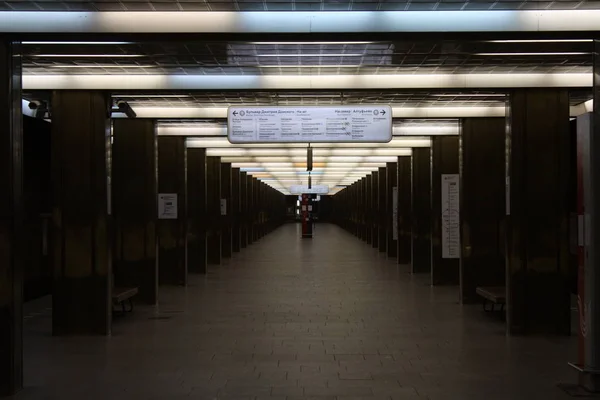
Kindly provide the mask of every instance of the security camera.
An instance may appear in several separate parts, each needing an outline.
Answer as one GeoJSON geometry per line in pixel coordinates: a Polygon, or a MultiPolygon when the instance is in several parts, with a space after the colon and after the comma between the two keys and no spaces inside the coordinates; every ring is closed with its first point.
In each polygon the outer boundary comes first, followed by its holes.
{"type": "Polygon", "coordinates": [[[34,111],[33,115],[38,119],[43,119],[45,116],[48,110],[48,104],[44,101],[36,100],[34,100],[29,102],[28,106],[30,110],[34,111]]]}
{"type": "Polygon", "coordinates": [[[135,118],[138,116],[135,112],[127,102],[122,100],[118,100],[116,104],[119,111],[123,113],[129,118],[135,118]]]}

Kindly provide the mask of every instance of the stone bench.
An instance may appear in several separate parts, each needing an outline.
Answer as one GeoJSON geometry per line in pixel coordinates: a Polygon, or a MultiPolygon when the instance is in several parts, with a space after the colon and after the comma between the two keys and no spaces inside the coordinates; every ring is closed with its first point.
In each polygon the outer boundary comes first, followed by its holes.
{"type": "Polygon", "coordinates": [[[495,311],[495,305],[500,305],[500,312],[502,312],[506,303],[506,287],[499,286],[497,287],[476,287],[476,293],[483,298],[483,307],[484,311],[489,312],[495,311]],[[487,303],[491,304],[491,308],[486,308],[487,303]]]}
{"type": "Polygon", "coordinates": [[[123,288],[115,287],[112,291],[112,298],[113,306],[121,306],[122,313],[131,312],[133,311],[133,297],[138,294],[138,287],[127,288],[123,288]],[[126,309],[126,303],[130,304],[129,305],[129,310],[126,309]]]}

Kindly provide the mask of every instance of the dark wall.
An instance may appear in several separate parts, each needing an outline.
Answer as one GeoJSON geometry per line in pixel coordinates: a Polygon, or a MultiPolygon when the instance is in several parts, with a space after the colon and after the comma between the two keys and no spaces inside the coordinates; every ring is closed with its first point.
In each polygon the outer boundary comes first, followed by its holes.
{"type": "Polygon", "coordinates": [[[24,219],[24,232],[27,237],[25,241],[27,247],[24,253],[25,260],[24,283],[24,301],[30,300],[50,293],[52,277],[48,254],[47,235],[45,240],[44,232],[48,232],[48,227],[51,210],[51,123],[24,115],[23,120],[23,193],[25,214],[24,219]]]}

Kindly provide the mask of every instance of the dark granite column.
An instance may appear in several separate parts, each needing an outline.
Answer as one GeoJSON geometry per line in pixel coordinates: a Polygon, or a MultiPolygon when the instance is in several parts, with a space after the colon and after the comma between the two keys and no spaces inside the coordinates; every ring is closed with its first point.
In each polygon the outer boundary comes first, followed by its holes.
{"type": "Polygon", "coordinates": [[[412,253],[412,273],[431,273],[431,172],[430,165],[431,153],[430,148],[413,148],[412,158],[411,156],[412,166],[412,253]]]}
{"type": "Polygon", "coordinates": [[[367,241],[367,228],[368,228],[366,215],[367,209],[366,202],[367,178],[365,177],[360,180],[360,210],[361,232],[361,238],[363,241],[367,241]]]}
{"type": "Polygon", "coordinates": [[[239,252],[241,248],[241,195],[240,168],[232,168],[232,180],[231,203],[232,231],[232,252],[239,252]]]}
{"type": "Polygon", "coordinates": [[[221,163],[221,196],[220,200],[224,202],[225,214],[221,216],[221,249],[223,258],[230,258],[232,255],[232,216],[233,212],[232,203],[232,170],[231,163],[221,163]]]}
{"type": "Polygon", "coordinates": [[[143,119],[116,119],[113,123],[112,188],[113,209],[115,225],[114,282],[116,287],[139,287],[139,299],[148,304],[158,304],[158,274],[156,225],[157,217],[157,139],[154,121],[143,119]]]}
{"type": "Polygon", "coordinates": [[[378,199],[379,187],[379,171],[375,171],[370,175],[372,176],[371,195],[371,218],[372,222],[371,227],[371,244],[373,248],[379,248],[379,231],[378,227],[379,221],[379,203],[378,199]]]}
{"type": "Polygon", "coordinates": [[[507,320],[509,333],[549,332],[566,334],[570,332],[569,244],[569,180],[570,156],[569,94],[567,89],[522,89],[510,94],[507,116],[506,151],[507,229],[507,320]]]}
{"type": "Polygon", "coordinates": [[[51,253],[54,273],[53,292],[53,335],[86,334],[110,335],[111,319],[110,299],[111,293],[111,245],[109,231],[110,227],[108,203],[108,165],[110,142],[109,97],[101,92],[63,91],[52,93],[52,131],[51,146],[53,202],[52,207],[51,253]]]}
{"type": "Polygon", "coordinates": [[[247,243],[251,244],[255,241],[254,224],[255,193],[254,195],[255,188],[254,185],[254,179],[251,175],[247,175],[247,204],[246,215],[247,237],[247,243]]]}
{"type": "Polygon", "coordinates": [[[386,190],[387,182],[387,171],[386,167],[380,167],[378,177],[378,193],[377,197],[378,201],[378,226],[379,236],[378,243],[380,252],[387,252],[387,233],[387,194],[386,196],[387,188],[386,190]]]}
{"type": "Polygon", "coordinates": [[[206,218],[208,225],[208,235],[207,244],[208,262],[211,264],[220,264],[222,255],[221,227],[222,219],[220,206],[221,192],[221,164],[220,157],[209,156],[207,159],[207,213],[206,218]]]}
{"type": "Polygon", "coordinates": [[[397,257],[397,238],[394,237],[394,230],[397,226],[394,222],[394,217],[396,214],[394,210],[393,195],[394,187],[397,191],[397,172],[398,164],[395,162],[388,162],[386,168],[387,174],[386,179],[386,215],[387,237],[387,253],[389,257],[397,257]]]}
{"type": "Polygon", "coordinates": [[[248,179],[247,172],[241,172],[240,175],[240,222],[241,226],[240,235],[240,242],[241,248],[246,248],[248,244],[248,225],[247,221],[248,205],[248,179]]]}
{"type": "Polygon", "coordinates": [[[399,264],[411,264],[412,227],[411,221],[412,219],[412,191],[411,156],[398,156],[397,182],[398,192],[398,229],[397,252],[397,259],[399,264]]]}
{"type": "Polygon", "coordinates": [[[585,324],[579,323],[578,336],[578,354],[576,363],[584,370],[579,373],[579,384],[597,395],[600,390],[600,376],[597,372],[600,368],[600,272],[598,268],[598,249],[600,249],[600,216],[598,200],[600,196],[600,131],[600,39],[596,39],[594,43],[593,90],[594,108],[592,112],[577,117],[577,173],[578,177],[577,204],[579,218],[583,225],[584,236],[578,244],[578,275],[577,290],[579,318],[585,320],[585,324]]]}
{"type": "Polygon", "coordinates": [[[0,396],[12,395],[23,387],[23,348],[22,335],[23,273],[24,267],[22,254],[24,247],[22,227],[23,226],[22,171],[23,162],[21,150],[23,146],[21,96],[21,53],[20,44],[0,41],[0,115],[0,250],[0,307],[0,396]]]}
{"type": "MultiPolygon", "coordinates": [[[[459,171],[458,155],[459,143],[459,136],[432,136],[431,159],[431,196],[432,212],[431,267],[431,281],[433,285],[459,285],[460,242],[457,242],[455,247],[458,249],[454,258],[445,258],[443,250],[444,243],[443,224],[443,217],[448,211],[446,205],[442,203],[443,189],[443,175],[458,175],[459,171]]],[[[457,225],[455,231],[458,231],[459,227],[457,225]]],[[[451,243],[448,247],[452,248],[451,243]]]]}
{"type": "Polygon", "coordinates": [[[160,136],[158,140],[158,194],[177,195],[177,215],[162,216],[159,209],[158,236],[159,284],[186,285],[188,269],[187,262],[187,164],[186,137],[170,136],[160,136]]]}
{"type": "Polygon", "coordinates": [[[187,151],[187,164],[188,216],[188,268],[190,273],[206,273],[208,261],[207,236],[208,225],[207,216],[207,162],[206,149],[202,148],[189,148],[187,151]]]}
{"type": "Polygon", "coordinates": [[[260,199],[260,182],[256,178],[252,178],[252,183],[253,191],[252,189],[253,202],[253,206],[251,218],[252,224],[252,229],[253,241],[257,241],[260,237],[260,230],[259,217],[261,208],[260,199]]]}
{"type": "Polygon", "coordinates": [[[371,244],[373,239],[372,224],[372,197],[371,195],[372,191],[373,179],[372,175],[366,175],[365,190],[364,196],[365,198],[365,222],[366,240],[367,244],[371,244]]]}
{"type": "Polygon", "coordinates": [[[476,287],[481,286],[505,286],[505,271],[503,227],[505,212],[505,118],[468,118],[463,120],[460,138],[460,180],[461,184],[460,211],[462,248],[460,262],[461,292],[461,301],[466,304],[482,300],[476,294],[476,287]]]}

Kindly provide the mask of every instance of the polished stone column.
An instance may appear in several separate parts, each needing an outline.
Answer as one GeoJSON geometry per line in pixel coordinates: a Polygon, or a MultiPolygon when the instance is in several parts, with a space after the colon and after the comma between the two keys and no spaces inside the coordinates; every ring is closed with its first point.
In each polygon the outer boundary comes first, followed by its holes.
{"type": "Polygon", "coordinates": [[[222,220],[220,204],[221,194],[221,164],[220,157],[209,156],[207,159],[207,209],[206,220],[208,224],[208,262],[211,264],[220,264],[222,255],[221,226],[222,220]]]}
{"type": "Polygon", "coordinates": [[[208,229],[207,214],[207,162],[206,149],[202,148],[187,148],[187,164],[188,176],[187,180],[188,202],[188,268],[190,273],[206,273],[208,261],[207,234],[208,229]]]}
{"type": "Polygon", "coordinates": [[[255,201],[255,194],[254,179],[251,175],[247,175],[247,202],[246,215],[247,237],[247,243],[252,244],[255,240],[255,230],[254,223],[255,201]]]}
{"type": "MultiPolygon", "coordinates": [[[[432,136],[431,159],[431,202],[432,206],[431,211],[432,215],[431,266],[431,283],[434,285],[459,285],[459,274],[460,256],[458,253],[455,258],[444,258],[443,249],[443,215],[447,214],[446,205],[442,203],[443,175],[458,175],[459,171],[459,136],[432,136]]],[[[461,245],[457,242],[456,246],[461,245]]]]}
{"type": "Polygon", "coordinates": [[[593,89],[594,107],[592,112],[577,117],[577,165],[578,185],[577,206],[581,226],[579,230],[584,232],[578,244],[579,250],[578,283],[577,292],[578,298],[579,318],[584,320],[585,324],[579,323],[578,336],[578,356],[576,362],[583,370],[579,374],[579,384],[589,391],[597,394],[600,390],[600,376],[597,372],[600,368],[600,284],[600,271],[598,267],[600,240],[600,215],[598,201],[600,195],[600,39],[595,39],[594,44],[593,89]]]}
{"type": "Polygon", "coordinates": [[[225,205],[225,215],[222,215],[221,222],[221,249],[223,258],[230,258],[232,255],[232,224],[233,220],[232,215],[233,215],[232,198],[232,170],[231,163],[221,163],[221,201],[224,201],[225,205]]]}
{"type": "Polygon", "coordinates": [[[371,244],[373,248],[379,248],[379,231],[378,227],[379,221],[379,203],[378,199],[379,187],[379,171],[375,171],[370,175],[372,176],[371,195],[371,222],[372,220],[371,229],[371,244]]]}
{"type": "Polygon", "coordinates": [[[394,238],[394,215],[396,215],[394,212],[393,195],[394,187],[397,191],[397,172],[398,164],[395,162],[388,162],[386,168],[387,173],[386,190],[386,216],[387,238],[387,253],[389,257],[397,258],[397,239],[394,238]]]}
{"type": "Polygon", "coordinates": [[[387,179],[387,167],[380,167],[378,177],[378,192],[377,196],[378,204],[378,226],[379,236],[378,243],[380,252],[386,252],[387,250],[387,213],[387,197],[386,193],[387,179]]]}
{"type": "Polygon", "coordinates": [[[366,177],[364,199],[365,197],[365,222],[366,240],[367,244],[371,244],[373,239],[372,224],[373,224],[372,217],[372,197],[371,195],[372,191],[373,179],[372,175],[367,175],[366,177]]]}
{"type": "Polygon", "coordinates": [[[112,202],[115,224],[114,282],[117,287],[139,287],[139,299],[148,304],[158,304],[158,282],[157,237],[156,231],[157,215],[157,139],[154,121],[143,119],[114,119],[113,125],[112,180],[112,202]]]}
{"type": "Polygon", "coordinates": [[[108,165],[110,142],[109,97],[101,92],[68,91],[52,92],[52,140],[51,150],[52,170],[52,199],[51,250],[54,275],[52,297],[53,307],[53,335],[86,334],[109,335],[111,330],[111,247],[109,231],[110,227],[108,197],[108,165]]]}
{"type": "Polygon", "coordinates": [[[240,222],[241,226],[240,237],[240,242],[241,248],[246,248],[248,244],[248,223],[247,219],[248,209],[248,179],[247,172],[241,172],[240,175],[240,222]]]}
{"type": "Polygon", "coordinates": [[[23,141],[21,99],[21,53],[20,44],[0,41],[0,93],[4,94],[0,98],[0,250],[0,289],[0,396],[12,395],[23,387],[23,347],[22,336],[23,272],[24,266],[23,261],[24,237],[21,229],[23,225],[22,172],[23,161],[22,156],[23,141]]]}
{"type": "Polygon", "coordinates": [[[397,252],[397,259],[399,264],[411,264],[412,224],[412,187],[411,164],[411,156],[398,156],[397,182],[398,192],[398,229],[397,252]]]}
{"type": "Polygon", "coordinates": [[[507,120],[506,147],[507,233],[507,324],[510,333],[550,332],[565,334],[570,333],[570,292],[568,276],[570,259],[569,250],[569,188],[570,146],[571,137],[569,125],[569,94],[567,89],[521,89],[510,94],[507,120]]]}
{"type": "Polygon", "coordinates": [[[431,268],[431,175],[430,162],[431,155],[430,148],[414,148],[411,159],[412,163],[412,253],[412,273],[431,273],[431,268]]]}
{"type": "Polygon", "coordinates": [[[253,206],[251,218],[253,229],[252,227],[253,241],[257,241],[260,237],[260,226],[259,222],[261,207],[260,198],[260,182],[256,178],[252,178],[252,183],[253,191],[252,189],[253,202],[253,206]]]}
{"type": "Polygon", "coordinates": [[[462,246],[460,266],[461,303],[472,303],[481,301],[475,289],[480,286],[505,286],[505,270],[503,229],[505,213],[505,118],[465,118],[462,123],[460,138],[460,204],[461,236],[462,246]]]}
{"type": "Polygon", "coordinates": [[[186,285],[188,269],[187,262],[187,164],[186,137],[174,136],[160,136],[158,140],[158,194],[177,194],[177,216],[171,216],[167,219],[159,214],[158,228],[159,280],[159,284],[186,285]]]}
{"type": "Polygon", "coordinates": [[[232,252],[239,252],[241,248],[241,193],[240,168],[232,168],[232,180],[231,203],[232,231],[232,252]]]}
{"type": "Polygon", "coordinates": [[[367,178],[365,177],[360,180],[360,204],[361,210],[360,208],[361,228],[361,238],[363,241],[367,241],[367,232],[368,228],[367,219],[367,209],[366,200],[367,182],[367,178]]]}

